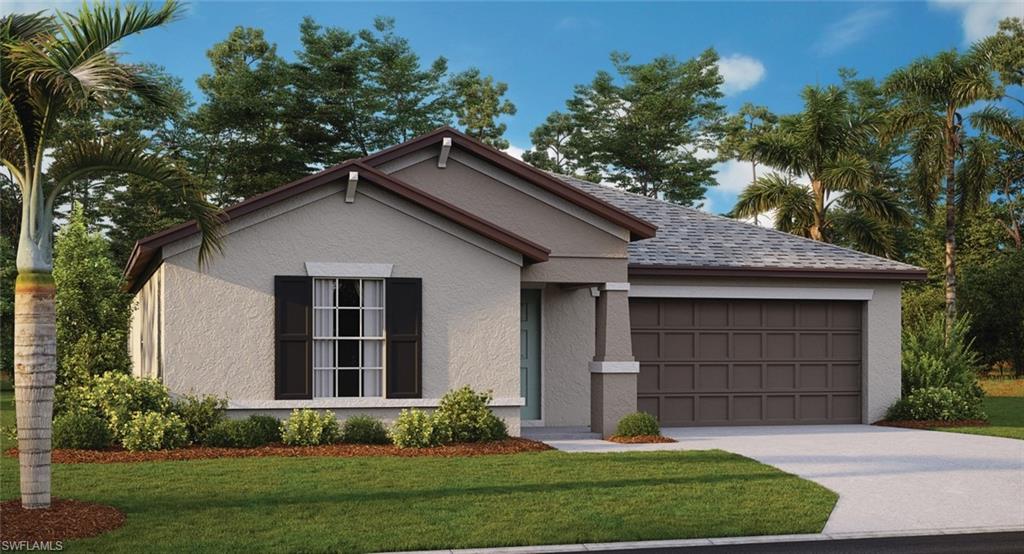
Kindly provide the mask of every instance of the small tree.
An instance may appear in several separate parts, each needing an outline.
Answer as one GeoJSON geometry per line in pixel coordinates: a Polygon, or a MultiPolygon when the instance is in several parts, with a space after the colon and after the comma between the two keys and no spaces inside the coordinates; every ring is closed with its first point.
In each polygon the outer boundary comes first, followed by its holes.
{"type": "Polygon", "coordinates": [[[58,383],[74,382],[88,375],[97,375],[107,371],[130,372],[130,363],[126,346],[131,297],[120,290],[120,272],[110,258],[108,240],[97,232],[89,232],[81,205],[76,204],[72,211],[70,221],[56,234],[53,276],[56,288],[58,383]]]}

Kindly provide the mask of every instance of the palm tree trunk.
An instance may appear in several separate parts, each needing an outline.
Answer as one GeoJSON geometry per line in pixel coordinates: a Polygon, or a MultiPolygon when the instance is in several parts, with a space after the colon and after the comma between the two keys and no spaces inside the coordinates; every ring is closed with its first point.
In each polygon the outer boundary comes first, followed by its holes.
{"type": "Polygon", "coordinates": [[[818,241],[824,241],[823,229],[824,225],[824,194],[822,182],[817,179],[812,179],[811,184],[814,200],[813,224],[809,230],[811,238],[818,241]]]}
{"type": "Polygon", "coordinates": [[[15,386],[22,507],[29,509],[50,507],[51,441],[53,397],[56,374],[56,343],[55,290],[52,274],[48,272],[18,272],[15,289],[14,338],[15,386]]]}
{"type": "Polygon", "coordinates": [[[956,273],[955,269],[956,245],[956,200],[955,175],[956,133],[952,113],[947,118],[947,133],[945,149],[946,178],[945,203],[945,250],[944,273],[945,303],[945,317],[946,337],[948,337],[956,317],[956,273]]]}

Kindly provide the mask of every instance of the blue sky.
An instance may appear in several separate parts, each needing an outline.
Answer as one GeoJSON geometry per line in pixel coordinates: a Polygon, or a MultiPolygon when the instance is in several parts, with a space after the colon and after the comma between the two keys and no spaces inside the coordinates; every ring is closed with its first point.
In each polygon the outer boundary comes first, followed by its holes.
{"type": "MultiPolygon", "coordinates": [[[[506,121],[513,150],[529,147],[529,132],[552,111],[562,108],[574,85],[589,81],[598,68],[609,68],[608,55],[612,50],[627,51],[639,62],[664,53],[687,59],[712,46],[721,54],[728,96],[723,100],[731,111],[747,101],[767,106],[778,114],[800,109],[799,92],[804,85],[834,83],[838,67],[853,67],[863,76],[882,78],[895,67],[943,49],[960,48],[992,32],[1001,16],[1024,16],[1024,1],[978,2],[947,0],[928,2],[781,3],[777,2],[613,3],[462,3],[240,2],[192,2],[183,20],[128,41],[121,46],[128,59],[159,63],[183,80],[202,101],[194,85],[196,77],[210,69],[204,52],[237,25],[259,27],[288,59],[298,47],[298,26],[303,16],[310,15],[323,25],[357,29],[367,27],[378,14],[396,17],[398,33],[408,38],[425,61],[444,54],[454,71],[475,66],[509,84],[509,96],[518,107],[518,114],[506,121]]],[[[720,165],[719,186],[709,192],[706,209],[717,212],[727,211],[748,179],[749,168],[736,161],[720,165]]],[[[3,12],[39,9],[52,3],[4,1],[3,12]]]]}

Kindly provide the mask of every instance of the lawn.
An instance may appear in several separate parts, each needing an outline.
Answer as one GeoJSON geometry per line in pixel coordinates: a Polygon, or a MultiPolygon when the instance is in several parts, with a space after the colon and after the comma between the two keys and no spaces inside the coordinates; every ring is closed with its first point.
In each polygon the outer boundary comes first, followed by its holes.
{"type": "Polygon", "coordinates": [[[988,396],[984,400],[984,409],[989,418],[991,425],[986,427],[970,427],[944,428],[939,430],[945,431],[1011,438],[1024,440],[1024,379],[984,379],[980,381],[988,396]]]}
{"type": "MultiPolygon", "coordinates": [[[[55,465],[54,473],[55,495],[116,505],[128,515],[126,526],[110,534],[69,543],[70,551],[331,551],[354,552],[588,542],[820,532],[838,497],[820,486],[743,457],[720,451],[694,451],[609,454],[571,454],[552,452],[466,458],[252,458],[150,463],[55,465]]],[[[17,496],[17,460],[5,457],[0,462],[0,499],[17,496]]],[[[0,397],[4,423],[11,423],[9,392],[0,397]]]]}

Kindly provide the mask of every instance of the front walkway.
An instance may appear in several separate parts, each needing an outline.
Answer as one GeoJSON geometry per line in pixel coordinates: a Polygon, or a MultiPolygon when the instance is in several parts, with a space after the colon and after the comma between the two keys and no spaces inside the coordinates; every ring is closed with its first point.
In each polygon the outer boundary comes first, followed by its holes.
{"type": "Polygon", "coordinates": [[[545,441],[555,447],[569,452],[607,452],[631,450],[696,449],[721,449],[743,455],[819,483],[838,493],[840,497],[823,533],[858,533],[930,530],[947,528],[987,530],[997,528],[1024,528],[1024,441],[974,435],[856,425],[827,426],[805,426],[662,429],[665,435],[677,439],[678,443],[643,445],[622,445],[594,439],[545,441]]]}

